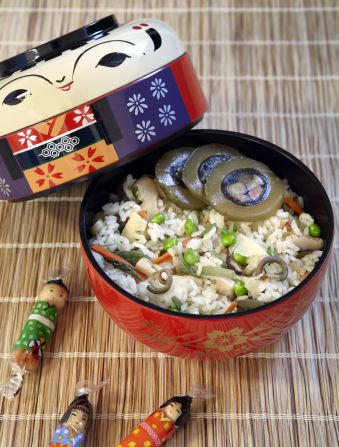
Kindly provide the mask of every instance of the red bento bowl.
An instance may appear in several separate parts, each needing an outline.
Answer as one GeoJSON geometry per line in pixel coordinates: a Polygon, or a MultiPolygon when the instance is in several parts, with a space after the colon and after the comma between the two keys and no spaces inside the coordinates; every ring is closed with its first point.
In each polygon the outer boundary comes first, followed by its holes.
{"type": "Polygon", "coordinates": [[[80,214],[80,232],[82,249],[89,280],[98,300],[115,323],[141,342],[155,350],[178,357],[198,359],[222,359],[239,356],[260,350],[274,341],[288,331],[302,316],[311,304],[318,291],[327,268],[333,239],[334,225],[333,213],[329,199],[321,183],[305,165],[290,153],[266,141],[244,134],[219,130],[195,130],[183,135],[173,142],[155,151],[124,166],[120,166],[92,182],[83,199],[80,214]],[[181,146],[200,146],[211,142],[219,143],[232,146],[248,157],[266,163],[280,178],[287,178],[292,189],[304,198],[305,210],[310,213],[321,226],[325,242],[322,256],[309,276],[290,292],[275,301],[256,309],[234,314],[208,316],[184,314],[164,309],[143,301],[125,291],[106,276],[93,257],[88,241],[94,216],[109,199],[109,193],[114,192],[128,173],[132,173],[137,178],[146,173],[154,174],[154,165],[162,152],[181,146]]]}

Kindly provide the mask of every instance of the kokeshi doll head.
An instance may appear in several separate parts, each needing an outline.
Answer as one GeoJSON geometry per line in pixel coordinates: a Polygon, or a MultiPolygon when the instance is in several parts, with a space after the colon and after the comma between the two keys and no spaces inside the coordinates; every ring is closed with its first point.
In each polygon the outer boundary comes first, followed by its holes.
{"type": "MultiPolygon", "coordinates": [[[[24,71],[19,70],[1,79],[2,65],[7,67],[10,63],[6,60],[0,67],[0,112],[2,118],[0,124],[0,136],[7,134],[47,119],[107,94],[156,70],[166,65],[185,53],[183,45],[178,37],[170,26],[163,22],[151,19],[145,19],[128,23],[94,39],[88,41],[79,47],[71,48],[61,54],[57,54],[44,60],[37,59],[37,63],[27,66],[24,71]]],[[[33,61],[36,50],[32,48],[31,52],[33,61]]]]}
{"type": "Polygon", "coordinates": [[[41,290],[38,295],[38,300],[45,301],[54,306],[59,310],[63,308],[68,297],[69,292],[68,289],[61,279],[57,279],[55,280],[51,280],[47,282],[41,290]]]}
{"type": "Polygon", "coordinates": [[[190,409],[192,401],[192,397],[188,395],[184,396],[175,396],[167,401],[160,407],[165,413],[168,418],[178,427],[186,423],[190,416],[190,409]]]}
{"type": "Polygon", "coordinates": [[[86,433],[90,427],[91,420],[93,411],[93,407],[88,399],[88,395],[80,395],[74,399],[63,416],[60,422],[73,434],[78,433],[86,433]]]}

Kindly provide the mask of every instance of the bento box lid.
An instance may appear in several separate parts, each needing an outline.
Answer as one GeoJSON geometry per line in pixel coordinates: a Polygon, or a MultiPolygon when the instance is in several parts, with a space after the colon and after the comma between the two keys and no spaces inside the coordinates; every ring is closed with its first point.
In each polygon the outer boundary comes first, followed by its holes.
{"type": "Polygon", "coordinates": [[[71,183],[85,180],[116,164],[140,157],[147,151],[157,148],[190,129],[201,120],[207,109],[207,102],[190,59],[180,39],[171,27],[162,21],[151,19],[134,20],[119,27],[114,16],[110,16],[0,63],[0,182],[0,200],[26,200],[59,190],[71,183]]]}
{"type": "Polygon", "coordinates": [[[86,44],[89,40],[97,39],[105,35],[109,32],[118,27],[118,22],[114,14],[105,17],[50,41],[0,62],[0,80],[11,75],[16,72],[25,70],[35,65],[39,62],[48,60],[59,55],[65,51],[74,49],[86,44]]]}

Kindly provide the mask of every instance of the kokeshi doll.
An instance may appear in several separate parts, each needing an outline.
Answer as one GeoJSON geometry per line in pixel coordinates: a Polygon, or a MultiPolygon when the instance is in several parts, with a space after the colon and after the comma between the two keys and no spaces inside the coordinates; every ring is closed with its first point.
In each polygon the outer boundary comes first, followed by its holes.
{"type": "Polygon", "coordinates": [[[91,425],[93,416],[93,406],[88,397],[89,390],[83,389],[78,391],[75,398],[72,403],[71,403],[62,417],[56,429],[50,442],[49,447],[67,447],[65,446],[81,447],[85,446],[86,437],[91,425]]]}
{"type": "Polygon", "coordinates": [[[192,397],[189,395],[184,396],[175,396],[168,400],[142,422],[123,440],[116,447],[158,447],[170,438],[178,428],[186,423],[190,416],[190,409],[192,401],[192,397]]]}
{"type": "Polygon", "coordinates": [[[38,369],[41,357],[48,344],[55,329],[58,317],[58,313],[64,306],[68,296],[68,289],[60,278],[47,281],[40,292],[22,331],[13,349],[12,364],[12,377],[5,382],[1,387],[2,394],[7,397],[13,397],[17,394],[21,387],[24,375],[38,369]]]}

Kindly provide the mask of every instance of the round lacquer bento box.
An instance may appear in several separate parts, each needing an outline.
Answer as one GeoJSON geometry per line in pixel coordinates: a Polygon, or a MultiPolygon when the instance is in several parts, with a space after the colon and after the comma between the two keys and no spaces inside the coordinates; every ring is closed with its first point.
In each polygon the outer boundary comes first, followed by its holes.
{"type": "Polygon", "coordinates": [[[0,200],[26,200],[56,191],[67,185],[87,179],[121,161],[137,157],[141,153],[162,144],[195,125],[203,116],[208,107],[191,62],[180,40],[169,26],[161,21],[145,19],[118,26],[114,16],[109,16],[75,31],[0,63],[0,200]]]}
{"type": "Polygon", "coordinates": [[[86,193],[82,203],[80,215],[80,232],[83,255],[90,283],[100,303],[115,323],[138,340],[154,350],[180,357],[199,359],[222,359],[239,356],[260,350],[287,332],[302,316],[311,304],[318,291],[327,268],[332,244],[334,223],[331,205],[324,188],[312,172],[298,159],[284,150],[266,141],[243,134],[218,130],[199,130],[189,132],[168,145],[157,150],[143,158],[122,167],[118,167],[111,172],[93,181],[86,193]],[[256,309],[234,314],[208,316],[184,314],[160,308],[145,302],[125,291],[106,276],[93,257],[89,246],[90,231],[94,216],[109,199],[110,193],[115,192],[128,172],[137,178],[144,174],[153,174],[155,162],[164,151],[183,146],[200,146],[211,142],[225,144],[236,148],[247,157],[260,161],[268,165],[275,174],[282,178],[286,178],[293,190],[304,198],[305,211],[310,213],[321,226],[324,239],[324,247],[322,256],[309,276],[298,286],[290,292],[273,302],[256,309]]]}

